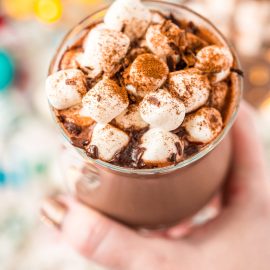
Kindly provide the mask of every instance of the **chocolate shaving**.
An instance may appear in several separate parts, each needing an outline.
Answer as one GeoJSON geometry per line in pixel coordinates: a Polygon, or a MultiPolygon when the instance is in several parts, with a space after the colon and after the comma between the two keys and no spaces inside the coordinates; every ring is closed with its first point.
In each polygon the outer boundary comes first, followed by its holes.
{"type": "Polygon", "coordinates": [[[236,73],[242,77],[244,77],[244,72],[242,70],[235,68],[231,68],[230,71],[236,73]]]}
{"type": "Polygon", "coordinates": [[[149,103],[158,107],[159,107],[161,103],[160,102],[156,97],[151,96],[147,98],[147,99],[149,103]]]}
{"type": "Polygon", "coordinates": [[[58,116],[59,122],[64,123],[66,119],[66,116],[62,115],[60,115],[58,116]]]}
{"type": "Polygon", "coordinates": [[[184,127],[180,126],[178,128],[172,131],[172,133],[176,134],[180,137],[184,137],[182,136],[186,135],[186,131],[184,127]]]}
{"type": "Polygon", "coordinates": [[[178,64],[177,62],[176,68],[177,72],[179,70],[185,69],[187,66],[187,64],[183,59],[182,57],[180,61],[179,62],[178,64]]]}
{"type": "Polygon", "coordinates": [[[176,153],[172,153],[171,156],[166,160],[169,162],[177,163],[176,162],[176,155],[177,157],[176,153]]]}
{"type": "Polygon", "coordinates": [[[122,152],[122,148],[121,150],[117,151],[114,155],[111,161],[111,162],[116,163],[120,160],[122,152]]]}
{"type": "Polygon", "coordinates": [[[121,29],[121,32],[124,33],[126,29],[127,26],[126,23],[124,23],[121,29]]]}
{"type": "Polygon", "coordinates": [[[63,122],[64,126],[69,133],[75,136],[81,135],[79,134],[82,132],[82,128],[74,123],[70,122],[64,122],[64,124],[63,122]]]}
{"type": "Polygon", "coordinates": [[[186,31],[196,35],[200,32],[200,29],[191,21],[187,24],[186,31]]]}
{"type": "Polygon", "coordinates": [[[130,103],[131,104],[136,104],[137,100],[135,96],[129,93],[128,96],[130,103]]]}
{"type": "Polygon", "coordinates": [[[180,157],[183,153],[182,148],[179,142],[176,142],[175,145],[177,149],[177,151],[180,157]]]}
{"type": "Polygon", "coordinates": [[[170,46],[172,50],[174,50],[176,54],[180,54],[180,49],[175,43],[171,42],[168,44],[170,46]]]}
{"type": "Polygon", "coordinates": [[[167,60],[167,64],[169,68],[169,71],[172,72],[175,70],[175,63],[172,56],[168,55],[166,59],[167,60]]]}
{"type": "Polygon", "coordinates": [[[87,155],[90,157],[94,159],[98,159],[99,153],[98,155],[98,150],[97,146],[93,145],[90,145],[87,150],[87,155]]]}
{"type": "Polygon", "coordinates": [[[182,26],[179,20],[178,21],[172,13],[170,13],[170,16],[169,14],[168,18],[171,22],[175,24],[180,28],[182,27],[182,26]]]}
{"type": "Polygon", "coordinates": [[[134,155],[133,157],[136,165],[141,164],[142,162],[142,157],[146,149],[141,147],[139,147],[134,151],[134,155]]]}
{"type": "Polygon", "coordinates": [[[82,144],[85,148],[88,144],[89,146],[90,141],[88,140],[83,140],[82,144]]]}
{"type": "Polygon", "coordinates": [[[195,154],[199,152],[199,148],[198,145],[192,144],[191,144],[187,146],[184,151],[186,156],[190,156],[195,154]]]}

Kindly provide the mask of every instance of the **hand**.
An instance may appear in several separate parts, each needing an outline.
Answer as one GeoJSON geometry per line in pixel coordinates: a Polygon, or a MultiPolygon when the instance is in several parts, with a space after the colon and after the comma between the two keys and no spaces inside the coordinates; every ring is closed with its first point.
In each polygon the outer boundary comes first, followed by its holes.
{"type": "Polygon", "coordinates": [[[193,231],[187,237],[177,240],[168,239],[157,237],[146,238],[134,231],[82,205],[78,202],[68,197],[61,197],[60,200],[48,200],[43,208],[43,213],[56,225],[61,223],[61,227],[58,227],[61,234],[85,257],[111,269],[130,270],[152,269],[167,270],[181,269],[186,270],[235,270],[269,270],[270,260],[270,189],[266,163],[263,157],[262,148],[254,127],[253,112],[246,104],[242,104],[238,118],[233,129],[234,145],[234,151],[233,168],[227,182],[227,187],[225,191],[225,204],[219,216],[209,223],[193,231]]]}

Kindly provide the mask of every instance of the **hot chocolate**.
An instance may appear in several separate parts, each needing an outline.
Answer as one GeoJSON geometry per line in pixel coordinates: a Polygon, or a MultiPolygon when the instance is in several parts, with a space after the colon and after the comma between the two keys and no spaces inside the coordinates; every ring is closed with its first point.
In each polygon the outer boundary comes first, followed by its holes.
{"type": "MultiPolygon", "coordinates": [[[[142,3],[138,0],[117,0],[108,8],[97,12],[83,21],[68,34],[59,48],[50,68],[50,74],[47,81],[47,93],[55,118],[60,125],[66,136],[83,158],[82,164],[76,169],[76,177],[72,177],[72,193],[84,203],[114,218],[130,225],[148,228],[157,228],[170,225],[193,214],[204,206],[219,189],[228,171],[231,155],[231,139],[227,134],[235,118],[241,94],[241,80],[237,58],[224,38],[213,25],[201,16],[182,6],[155,0],[147,0],[142,3]]],[[[81,163],[79,155],[72,157],[71,163],[81,163]]],[[[72,166],[66,164],[65,172],[69,172],[72,166]]],[[[64,179],[71,179],[72,174],[64,179]]]]}
{"type": "Polygon", "coordinates": [[[221,44],[213,34],[191,21],[176,19],[171,13],[169,16],[149,9],[138,1],[125,1],[117,0],[110,8],[105,16],[104,21],[90,26],[86,35],[64,53],[57,72],[48,76],[46,88],[49,100],[64,130],[74,144],[83,149],[89,157],[124,167],[143,169],[172,166],[201,151],[219,135],[223,128],[233,95],[231,70],[234,60],[229,48],[221,44]],[[129,19],[129,12],[136,12],[134,19],[129,19]]]}

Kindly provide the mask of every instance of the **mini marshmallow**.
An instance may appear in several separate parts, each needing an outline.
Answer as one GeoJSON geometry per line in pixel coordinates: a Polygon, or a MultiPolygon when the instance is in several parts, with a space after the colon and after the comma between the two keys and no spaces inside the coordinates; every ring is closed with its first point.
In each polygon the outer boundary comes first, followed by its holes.
{"type": "Polygon", "coordinates": [[[86,81],[83,72],[77,69],[69,69],[65,70],[61,70],[49,76],[46,81],[46,91],[48,99],[51,105],[55,108],[60,110],[69,108],[80,103],[83,95],[87,92],[86,85],[86,81]]]}
{"type": "Polygon", "coordinates": [[[99,123],[106,124],[108,123],[117,116],[125,110],[128,106],[129,102],[126,90],[122,87],[120,87],[115,81],[105,78],[100,81],[91,89],[88,92],[84,97],[82,101],[83,105],[83,114],[89,116],[99,123]]]}
{"type": "Polygon", "coordinates": [[[221,132],[223,125],[222,117],[219,111],[214,108],[208,107],[204,107],[194,113],[187,116],[184,121],[183,126],[188,134],[187,139],[192,142],[203,143],[205,144],[211,142],[221,132]]]}
{"type": "Polygon", "coordinates": [[[186,108],[186,112],[188,113],[193,111],[205,104],[208,99],[210,90],[210,84],[208,78],[204,75],[198,70],[194,68],[183,70],[170,73],[169,78],[169,84],[170,90],[175,92],[183,102],[186,108]]]}
{"type": "Polygon", "coordinates": [[[84,54],[80,56],[78,60],[81,65],[88,67],[93,70],[97,73],[101,70],[110,75],[113,75],[117,71],[120,66],[121,60],[125,57],[127,52],[129,48],[130,42],[129,38],[124,34],[120,32],[113,30],[103,28],[105,27],[98,26],[88,32],[90,33],[86,37],[83,45],[84,49],[84,54]]]}
{"type": "Polygon", "coordinates": [[[228,84],[225,82],[219,82],[213,85],[212,86],[210,96],[210,105],[215,108],[219,110],[222,110],[223,106],[224,108],[225,101],[228,91],[228,84]]]}
{"type": "Polygon", "coordinates": [[[108,124],[107,125],[97,124],[96,124],[93,130],[90,143],[86,150],[90,153],[94,146],[95,147],[97,148],[97,157],[95,157],[104,161],[108,161],[112,160],[115,154],[120,152],[123,148],[127,146],[129,142],[129,136],[124,132],[123,131],[108,124]]]}
{"type": "Polygon", "coordinates": [[[129,106],[125,111],[115,118],[116,125],[120,128],[126,130],[130,129],[135,130],[139,130],[147,127],[148,125],[142,118],[139,110],[139,106],[135,104],[133,104],[129,106]]]}
{"type": "Polygon", "coordinates": [[[169,72],[167,64],[154,55],[152,54],[140,54],[126,71],[124,75],[126,87],[128,91],[135,95],[140,97],[144,97],[148,93],[156,90],[161,87],[166,80],[167,76],[169,72]]]}
{"type": "Polygon", "coordinates": [[[170,21],[168,20],[161,24],[156,24],[150,25],[146,33],[145,37],[148,48],[155,54],[164,59],[169,55],[178,55],[181,46],[185,45],[185,31],[181,29],[170,21]]]}
{"type": "Polygon", "coordinates": [[[176,97],[172,96],[168,90],[163,89],[159,89],[159,90],[148,94],[144,98],[140,105],[140,112],[142,117],[146,122],[150,124],[150,127],[156,127],[161,128],[167,131],[172,131],[179,127],[182,123],[184,119],[185,115],[185,107],[182,101],[181,101],[176,97]]]}
{"type": "Polygon", "coordinates": [[[104,18],[105,25],[110,29],[118,31],[122,31],[132,40],[137,38],[141,38],[145,33],[148,26],[151,21],[151,13],[148,8],[143,5],[140,0],[116,0],[110,7],[107,12],[104,18]]]}
{"type": "Polygon", "coordinates": [[[197,60],[195,67],[204,72],[209,73],[213,82],[218,82],[223,80],[228,76],[230,72],[230,68],[232,67],[233,63],[233,57],[229,49],[223,46],[212,45],[210,46],[205,47],[198,52],[196,56],[197,60]]]}
{"type": "Polygon", "coordinates": [[[142,156],[142,160],[143,160],[145,164],[150,165],[158,166],[162,166],[165,164],[170,164],[178,162],[182,159],[183,151],[184,146],[183,143],[178,136],[170,132],[157,128],[152,128],[143,135],[141,139],[141,143],[140,148],[141,146],[145,150],[142,156]]]}
{"type": "Polygon", "coordinates": [[[166,20],[162,13],[161,13],[157,11],[152,11],[152,15],[151,22],[153,24],[160,24],[164,23],[165,19],[166,20]]]}

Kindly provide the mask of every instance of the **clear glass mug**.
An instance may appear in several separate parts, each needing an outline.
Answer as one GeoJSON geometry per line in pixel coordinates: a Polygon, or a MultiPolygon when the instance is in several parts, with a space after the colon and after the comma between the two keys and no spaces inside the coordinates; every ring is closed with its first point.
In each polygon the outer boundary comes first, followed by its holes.
{"type": "MultiPolygon", "coordinates": [[[[175,166],[152,169],[133,169],[116,166],[102,161],[89,158],[84,151],[69,144],[68,148],[74,148],[73,150],[64,153],[63,169],[72,192],[78,199],[87,205],[119,221],[131,226],[152,229],[168,227],[194,214],[205,206],[220,189],[229,169],[232,153],[232,143],[229,131],[236,117],[243,88],[241,77],[236,74],[232,76],[232,86],[235,90],[235,94],[231,104],[224,130],[216,139],[200,152],[175,166]]],[[[206,19],[182,5],[150,0],[143,3],[152,9],[160,11],[165,14],[172,13],[175,17],[191,21],[212,32],[220,43],[230,48],[234,56],[234,68],[240,68],[239,61],[233,49],[221,33],[206,19]]],[[[68,46],[74,44],[87,30],[88,26],[102,19],[108,7],[104,7],[90,15],[71,30],[64,39],[51,63],[49,74],[57,71],[62,54],[68,46]]],[[[63,132],[64,136],[69,140],[68,136],[63,132]]]]}

